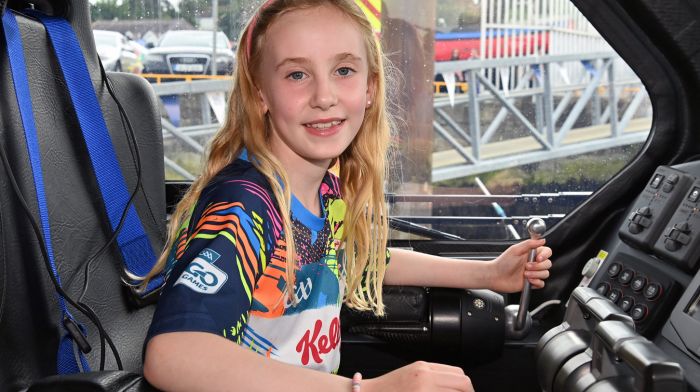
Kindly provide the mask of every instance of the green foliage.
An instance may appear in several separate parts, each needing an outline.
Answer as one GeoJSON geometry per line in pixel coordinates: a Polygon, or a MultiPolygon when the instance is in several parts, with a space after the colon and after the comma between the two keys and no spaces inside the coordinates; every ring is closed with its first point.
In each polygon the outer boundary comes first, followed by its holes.
{"type": "Polygon", "coordinates": [[[207,0],[182,0],[179,4],[179,10],[180,16],[194,26],[198,27],[198,19],[207,16],[211,16],[212,11],[211,6],[211,1],[207,0]]]}
{"type": "Polygon", "coordinates": [[[91,4],[91,17],[93,21],[100,20],[112,20],[116,19],[121,20],[150,19],[172,19],[177,17],[177,13],[174,7],[169,0],[98,0],[93,4],[91,4]]]}
{"type": "Polygon", "coordinates": [[[125,4],[119,4],[117,0],[101,0],[93,4],[90,5],[91,16],[92,21],[103,20],[126,19],[127,11],[127,7],[125,7],[125,4]]]}

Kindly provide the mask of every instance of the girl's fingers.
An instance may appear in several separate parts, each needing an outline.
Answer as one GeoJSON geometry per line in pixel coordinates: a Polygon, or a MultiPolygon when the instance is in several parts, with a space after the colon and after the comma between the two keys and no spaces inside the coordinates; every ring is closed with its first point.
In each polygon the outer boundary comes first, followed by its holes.
{"type": "Polygon", "coordinates": [[[519,255],[526,254],[533,248],[537,248],[542,247],[545,243],[545,239],[543,238],[537,240],[531,239],[519,242],[511,247],[515,250],[515,253],[519,255]]]}
{"type": "Polygon", "coordinates": [[[528,279],[528,280],[533,288],[538,289],[540,289],[544,287],[545,286],[545,282],[543,280],[539,279],[528,279]]]}
{"type": "Polygon", "coordinates": [[[547,270],[551,268],[552,264],[551,260],[547,259],[545,260],[540,262],[530,263],[526,263],[525,268],[528,271],[534,271],[547,270]]]}
{"type": "Polygon", "coordinates": [[[524,273],[526,278],[531,279],[538,279],[543,280],[547,279],[550,275],[550,272],[547,270],[539,270],[537,271],[527,271],[524,273]]]}
{"type": "Polygon", "coordinates": [[[542,246],[538,250],[536,260],[538,261],[542,261],[547,259],[551,257],[552,256],[552,252],[551,248],[542,246]]]}

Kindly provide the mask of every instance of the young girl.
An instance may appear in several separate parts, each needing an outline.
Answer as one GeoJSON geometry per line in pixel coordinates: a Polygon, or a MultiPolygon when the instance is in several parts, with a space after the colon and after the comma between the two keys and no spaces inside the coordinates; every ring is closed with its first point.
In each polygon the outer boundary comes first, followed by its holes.
{"type": "Polygon", "coordinates": [[[453,260],[397,249],[387,250],[387,214],[383,189],[390,124],[384,100],[385,83],[381,50],[368,21],[352,0],[267,0],[243,31],[237,55],[237,69],[226,123],[213,140],[204,173],[195,181],[173,215],[169,246],[150,275],[166,270],[166,282],[147,339],[144,374],[153,385],[164,390],[323,391],[346,391],[471,390],[471,383],[460,368],[421,361],[374,379],[362,380],[358,374],[353,380],[334,375],[339,365],[340,332],[339,313],[341,304],[383,315],[382,284],[491,289],[504,292],[520,291],[525,276],[534,287],[542,287],[549,273],[551,250],[542,241],[528,240],[511,247],[492,262],[453,260]],[[529,249],[538,247],[536,263],[525,266],[529,249]],[[340,179],[327,170],[338,161],[340,169],[340,179]]]}

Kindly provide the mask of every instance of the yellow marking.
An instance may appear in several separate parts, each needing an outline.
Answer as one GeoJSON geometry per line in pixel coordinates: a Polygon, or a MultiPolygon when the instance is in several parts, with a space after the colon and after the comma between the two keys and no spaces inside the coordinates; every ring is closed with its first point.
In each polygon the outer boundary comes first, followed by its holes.
{"type": "Polygon", "coordinates": [[[596,257],[601,260],[602,263],[607,257],[608,255],[608,252],[603,250],[600,250],[597,255],[596,257]]]}
{"type": "Polygon", "coordinates": [[[259,255],[263,272],[266,267],[267,262],[266,258],[266,254],[265,243],[262,236],[262,218],[253,210],[253,218],[255,222],[255,226],[256,230],[254,231],[259,241],[260,245],[259,255]]]}
{"type": "Polygon", "coordinates": [[[202,233],[198,234],[193,238],[209,239],[213,239],[220,235],[221,235],[225,237],[232,242],[235,247],[236,245],[236,241],[235,239],[229,232],[225,231],[221,231],[215,234],[208,234],[202,233]]]}
{"type": "Polygon", "coordinates": [[[234,78],[230,75],[197,75],[175,74],[152,74],[141,74],[142,78],[154,79],[156,80],[156,84],[160,84],[163,79],[176,79],[183,80],[186,82],[191,82],[194,80],[231,80],[234,78]]]}
{"type": "MultiPolygon", "coordinates": [[[[466,93],[468,90],[468,84],[465,82],[456,82],[455,85],[455,93],[466,93]]],[[[434,93],[437,94],[441,94],[440,91],[441,88],[447,88],[447,84],[445,82],[437,81],[438,82],[433,82],[434,86],[434,93]]]]}
{"type": "Polygon", "coordinates": [[[239,272],[240,278],[248,297],[247,297],[250,302],[252,303],[252,297],[250,289],[246,281],[244,271],[241,262],[240,258],[237,254],[236,259],[236,260],[239,272]]]}

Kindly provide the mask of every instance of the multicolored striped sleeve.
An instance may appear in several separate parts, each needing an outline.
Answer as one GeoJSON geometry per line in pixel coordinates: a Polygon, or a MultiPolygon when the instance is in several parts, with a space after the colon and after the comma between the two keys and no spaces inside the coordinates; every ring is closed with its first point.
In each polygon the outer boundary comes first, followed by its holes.
{"type": "Polygon", "coordinates": [[[267,193],[257,184],[247,181],[230,181],[218,185],[201,199],[194,211],[189,225],[178,238],[173,249],[174,261],[152,322],[148,337],[161,333],[180,331],[197,331],[214,333],[238,342],[242,328],[246,324],[256,280],[266,267],[280,230],[279,217],[267,193]]]}

